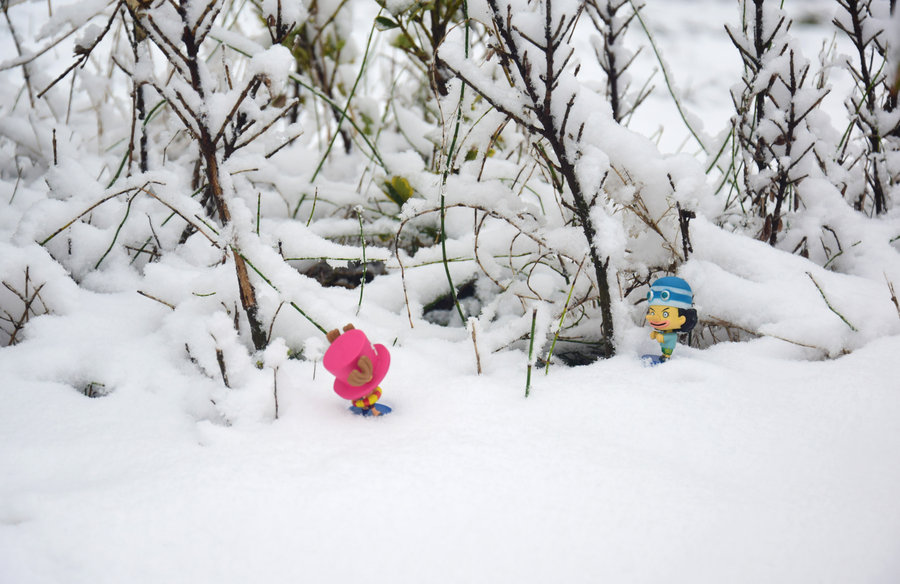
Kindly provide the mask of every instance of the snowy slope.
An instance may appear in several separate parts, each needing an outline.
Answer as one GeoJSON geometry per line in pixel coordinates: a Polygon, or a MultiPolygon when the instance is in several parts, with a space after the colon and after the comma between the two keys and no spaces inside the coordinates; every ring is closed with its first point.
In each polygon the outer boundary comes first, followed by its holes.
{"type": "Polygon", "coordinates": [[[176,370],[153,328],[160,311],[152,305],[136,312],[132,302],[105,299],[79,316],[41,324],[59,346],[40,339],[0,352],[4,381],[0,459],[0,579],[4,582],[474,582],[891,582],[900,571],[900,511],[897,507],[900,398],[888,365],[900,349],[898,337],[885,338],[835,361],[806,361],[804,352],[770,339],[698,350],[685,349],[667,366],[645,370],[631,354],[583,367],[536,374],[531,397],[523,400],[524,355],[493,355],[484,376],[474,376],[470,345],[414,334],[392,349],[393,367],[383,386],[395,413],[379,421],[351,416],[330,389],[331,378],[308,362],[291,361],[278,368],[279,419],[273,422],[274,401],[260,386],[243,386],[243,406],[269,414],[228,427],[183,403],[209,381],[197,373],[176,370]],[[111,380],[126,366],[129,378],[107,397],[88,399],[61,382],[45,358],[80,338],[85,345],[114,340],[102,353],[85,350],[85,357],[104,361],[93,370],[111,380]]]}

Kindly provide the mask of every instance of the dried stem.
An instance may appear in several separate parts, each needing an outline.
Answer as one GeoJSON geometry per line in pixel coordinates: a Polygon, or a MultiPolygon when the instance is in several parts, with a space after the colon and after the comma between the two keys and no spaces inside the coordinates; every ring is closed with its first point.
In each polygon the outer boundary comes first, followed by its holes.
{"type": "Polygon", "coordinates": [[[468,320],[475,356],[477,376],[482,374],[482,368],[480,355],[477,340],[477,318],[469,318],[468,320]]]}
{"type": "MultiPolygon", "coordinates": [[[[9,3],[5,0],[2,4],[3,12],[9,27],[11,35],[19,57],[23,55],[17,32],[9,15],[9,3]]],[[[22,63],[22,69],[31,107],[33,110],[35,106],[35,100],[34,93],[31,82],[29,67],[29,63],[22,63]]]]}
{"type": "Polygon", "coordinates": [[[11,346],[18,342],[18,336],[31,317],[35,317],[49,312],[48,308],[40,294],[45,284],[44,283],[32,288],[32,281],[30,275],[30,268],[26,266],[25,270],[24,291],[19,291],[16,287],[5,281],[2,282],[3,286],[15,295],[23,304],[22,314],[17,317],[3,309],[4,316],[0,316],[0,321],[9,323],[12,327],[11,331],[2,330],[10,336],[6,345],[11,346]],[[39,301],[43,312],[38,312],[34,304],[39,301]]]}
{"type": "Polygon", "coordinates": [[[893,304],[894,304],[896,308],[898,313],[898,317],[900,317],[900,303],[895,293],[893,283],[888,279],[885,273],[885,279],[891,296],[891,300],[893,304]]]}
{"type": "Polygon", "coordinates": [[[814,284],[825,302],[828,308],[835,314],[854,332],[858,332],[858,329],[851,323],[839,312],[834,308],[826,296],[823,290],[813,276],[811,272],[807,272],[808,276],[814,284]]]}
{"type": "Polygon", "coordinates": [[[274,417],[276,420],[279,419],[279,410],[278,389],[278,385],[277,381],[278,377],[278,367],[273,367],[273,387],[274,409],[274,417]]]}
{"type": "Polygon", "coordinates": [[[537,309],[533,309],[532,314],[532,318],[530,334],[527,371],[526,379],[525,398],[529,397],[531,386],[531,377],[533,365],[533,360],[534,342],[536,325],[537,309]]]}
{"type": "Polygon", "coordinates": [[[140,290],[137,290],[137,293],[145,297],[155,301],[166,306],[171,309],[174,310],[177,308],[172,304],[140,290]]]}

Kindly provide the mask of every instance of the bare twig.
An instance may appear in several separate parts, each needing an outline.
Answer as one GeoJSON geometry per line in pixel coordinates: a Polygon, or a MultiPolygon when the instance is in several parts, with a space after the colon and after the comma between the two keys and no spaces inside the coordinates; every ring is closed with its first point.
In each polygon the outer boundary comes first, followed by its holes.
{"type": "Polygon", "coordinates": [[[239,108],[244,101],[251,92],[255,92],[260,86],[262,82],[262,76],[258,74],[251,78],[235,101],[231,109],[223,121],[218,131],[214,136],[212,140],[214,144],[219,142],[229,125],[237,114],[239,108]]]}
{"type": "MultiPolygon", "coordinates": [[[[17,32],[10,17],[8,12],[9,8],[8,2],[4,1],[2,4],[2,8],[15,46],[18,54],[20,57],[23,55],[17,32]]],[[[29,64],[27,63],[22,63],[22,71],[28,93],[29,99],[32,109],[35,107],[35,99],[30,77],[29,64]]]]}
{"type": "Polygon", "coordinates": [[[227,388],[231,388],[228,378],[226,365],[223,350],[218,346],[218,342],[216,338],[211,334],[212,338],[216,343],[215,352],[223,383],[227,388]]]}
{"type": "Polygon", "coordinates": [[[818,350],[826,354],[830,353],[827,349],[818,346],[812,345],[769,333],[763,333],[755,330],[749,329],[745,327],[715,316],[708,316],[700,320],[701,324],[708,326],[717,326],[729,329],[734,329],[758,337],[771,337],[788,343],[807,348],[818,350]]]}
{"type": "Polygon", "coordinates": [[[6,317],[0,317],[0,321],[8,322],[13,327],[11,331],[1,330],[9,335],[8,345],[14,345],[18,340],[18,335],[31,318],[50,312],[40,293],[45,284],[43,283],[32,289],[33,282],[30,276],[30,266],[25,266],[24,291],[19,290],[8,282],[2,281],[3,286],[15,295],[23,304],[22,314],[17,317],[5,310],[6,317]],[[39,301],[43,312],[39,312],[34,306],[39,301]]]}
{"type": "Polygon", "coordinates": [[[80,29],[76,28],[69,31],[60,37],[51,41],[42,48],[34,52],[20,56],[19,58],[0,63],[0,72],[4,71],[32,63],[37,59],[57,46],[70,36],[80,29]]]}
{"type": "Polygon", "coordinates": [[[92,205],[58,229],[49,236],[40,242],[40,245],[45,245],[63,231],[80,219],[105,202],[135,190],[135,187],[131,187],[111,194],[101,199],[92,205]]]}
{"type": "MultiPolygon", "coordinates": [[[[241,258],[243,262],[247,265],[271,287],[277,292],[280,292],[273,282],[268,278],[252,263],[244,256],[234,252],[234,255],[241,258]]],[[[326,335],[328,331],[314,320],[294,302],[290,300],[289,305],[297,311],[319,330],[326,335]]]]}
{"type": "Polygon", "coordinates": [[[277,385],[278,374],[278,367],[273,367],[273,387],[274,409],[274,418],[277,420],[279,417],[278,384],[277,385]]]}
{"type": "MultiPolygon", "coordinates": [[[[233,151],[242,148],[246,146],[261,136],[271,128],[276,123],[290,113],[291,109],[300,103],[300,99],[295,99],[286,106],[282,108],[280,112],[262,126],[253,134],[239,143],[225,149],[229,150],[233,151]]],[[[273,152],[266,155],[267,158],[274,154],[281,146],[273,152]]]]}
{"type": "Polygon", "coordinates": [[[78,57],[74,63],[55,79],[37,95],[38,98],[42,97],[54,86],[78,66],[83,66],[90,57],[91,53],[104,38],[109,31],[117,15],[119,0],[116,7],[112,12],[100,34],[94,38],[90,44],[86,46],[76,45],[75,52],[78,57]]]}
{"type": "Polygon", "coordinates": [[[574,290],[577,279],[582,270],[584,264],[587,259],[587,253],[579,264],[579,265],[575,275],[572,280],[568,295],[561,314],[557,330],[555,334],[548,353],[546,361],[545,375],[549,374],[550,364],[554,350],[563,326],[568,310],[574,290]]]}
{"type": "Polygon", "coordinates": [[[281,301],[278,306],[274,314],[271,322],[269,328],[267,338],[267,344],[271,341],[275,322],[279,314],[281,309],[285,305],[284,301],[281,301]]]}
{"type": "Polygon", "coordinates": [[[858,332],[858,329],[851,323],[839,312],[834,308],[826,296],[823,290],[813,276],[811,272],[807,272],[808,276],[814,284],[825,302],[828,308],[835,314],[854,332],[858,332]]]}
{"type": "Polygon", "coordinates": [[[137,293],[145,297],[155,301],[164,305],[173,310],[177,308],[172,304],[140,290],[137,290],[137,293]]]}
{"type": "Polygon", "coordinates": [[[900,317],[900,303],[895,293],[893,283],[888,279],[885,273],[885,279],[891,296],[891,300],[893,304],[894,304],[896,308],[898,313],[898,317],[900,317]]]}
{"type": "Polygon", "coordinates": [[[478,375],[482,375],[482,366],[477,341],[477,324],[478,320],[475,318],[468,318],[468,326],[470,330],[475,355],[476,365],[476,371],[478,375]]]}
{"type": "Polygon", "coordinates": [[[535,308],[532,312],[532,317],[530,337],[527,370],[526,380],[525,397],[529,397],[531,386],[531,377],[533,365],[533,358],[534,342],[537,314],[537,309],[535,308]]]}
{"type": "Polygon", "coordinates": [[[141,190],[167,207],[175,213],[210,241],[211,244],[219,249],[221,247],[216,239],[211,236],[198,226],[197,223],[186,217],[183,213],[168,202],[161,198],[151,189],[141,187],[141,190]]]}

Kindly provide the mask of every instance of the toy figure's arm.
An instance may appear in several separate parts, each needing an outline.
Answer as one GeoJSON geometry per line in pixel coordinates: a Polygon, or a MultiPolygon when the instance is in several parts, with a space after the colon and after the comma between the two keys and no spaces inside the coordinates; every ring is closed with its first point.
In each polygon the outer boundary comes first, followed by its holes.
{"type": "Polygon", "coordinates": [[[357,368],[350,373],[347,380],[348,384],[355,387],[361,387],[373,379],[373,365],[371,360],[366,356],[361,356],[357,363],[357,368]]]}

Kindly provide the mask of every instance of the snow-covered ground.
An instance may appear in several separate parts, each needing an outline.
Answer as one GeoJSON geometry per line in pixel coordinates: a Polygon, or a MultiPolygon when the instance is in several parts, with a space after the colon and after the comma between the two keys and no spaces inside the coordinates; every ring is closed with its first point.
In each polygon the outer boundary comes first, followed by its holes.
{"type": "MultiPolygon", "coordinates": [[[[643,328],[622,331],[618,357],[586,366],[533,371],[530,397],[524,398],[527,356],[515,350],[480,353],[483,375],[476,375],[474,346],[466,331],[407,319],[398,273],[367,284],[358,316],[359,291],[310,287],[296,292],[331,327],[351,321],[392,351],[391,369],[382,386],[394,413],[380,420],[352,416],[331,388],[333,378],[317,360],[286,359],[277,342],[258,369],[237,341],[227,316],[212,317],[201,331],[184,329],[189,315],[210,300],[201,294],[234,285],[227,267],[193,276],[190,263],[210,264],[191,248],[168,257],[141,275],[113,266],[76,287],[37,245],[10,252],[17,224],[0,216],[0,271],[5,279],[21,278],[25,261],[55,313],[31,320],[19,345],[0,349],[0,584],[392,582],[487,583],[825,583],[892,584],[900,581],[900,391],[894,360],[900,352],[900,322],[881,274],[900,286],[900,257],[892,246],[865,242],[853,249],[859,266],[849,274],[835,274],[751,240],[735,243],[699,217],[693,225],[695,254],[682,273],[695,285],[699,309],[774,336],[699,350],[681,346],[665,366],[643,368],[637,356],[656,349],[643,328]],[[212,351],[186,360],[184,342],[210,347],[213,334],[229,366],[232,389],[223,387],[212,351]],[[136,288],[163,299],[188,297],[175,310],[135,292],[136,288]],[[730,288],[727,298],[705,292],[730,288]]],[[[730,115],[728,89],[739,77],[739,60],[721,25],[737,20],[733,2],[649,0],[645,16],[693,115],[716,134],[730,115]]],[[[632,126],[648,135],[663,126],[662,149],[676,150],[687,136],[661,83],[632,126]]],[[[275,330],[276,336],[304,343],[307,357],[321,355],[325,342],[312,326],[294,321],[299,330],[275,330]]],[[[896,210],[881,222],[851,228],[890,231],[898,224],[896,210]]],[[[0,199],[9,199],[16,184],[4,180],[0,199]]],[[[826,2],[795,3],[808,11],[826,2]]]]}
{"type": "Polygon", "coordinates": [[[475,376],[471,345],[416,332],[395,347],[384,398],[396,411],[382,420],[351,416],[330,389],[330,375],[307,362],[290,360],[278,369],[279,420],[273,422],[274,401],[262,385],[230,398],[261,409],[259,420],[228,426],[197,411],[203,404],[187,403],[209,379],[175,368],[157,326],[165,308],[124,298],[86,298],[78,317],[36,321],[38,339],[0,352],[0,368],[4,373],[0,460],[0,581],[14,583],[223,582],[846,582],[891,583],[900,575],[900,464],[900,396],[891,364],[900,350],[900,337],[883,338],[834,361],[807,361],[804,352],[769,339],[680,352],[666,367],[643,368],[632,354],[584,367],[535,373],[531,397],[524,399],[525,356],[511,352],[492,356],[483,376],[475,376]],[[117,388],[107,397],[88,399],[60,381],[63,366],[91,368],[117,388]]]}
{"type": "Polygon", "coordinates": [[[427,330],[410,331],[394,348],[383,400],[396,410],[383,420],[351,416],[330,389],[331,375],[307,361],[290,360],[278,368],[279,419],[273,422],[274,400],[264,384],[250,385],[225,398],[241,423],[226,427],[199,398],[208,379],[177,366],[158,324],[169,309],[120,294],[111,299],[87,292],[74,316],[36,320],[31,340],[0,352],[0,369],[4,373],[0,460],[0,582],[263,582],[893,582],[900,573],[900,431],[900,394],[891,364],[900,350],[898,336],[877,340],[847,356],[831,361],[809,361],[804,351],[773,340],[721,345],[702,351],[684,348],[665,367],[645,368],[630,354],[588,366],[535,373],[531,396],[524,400],[525,356],[512,352],[490,356],[483,376],[475,376],[472,346],[463,340],[438,340],[427,330]],[[107,397],[88,399],[57,379],[74,379],[87,370],[116,389],[107,397]]]}

